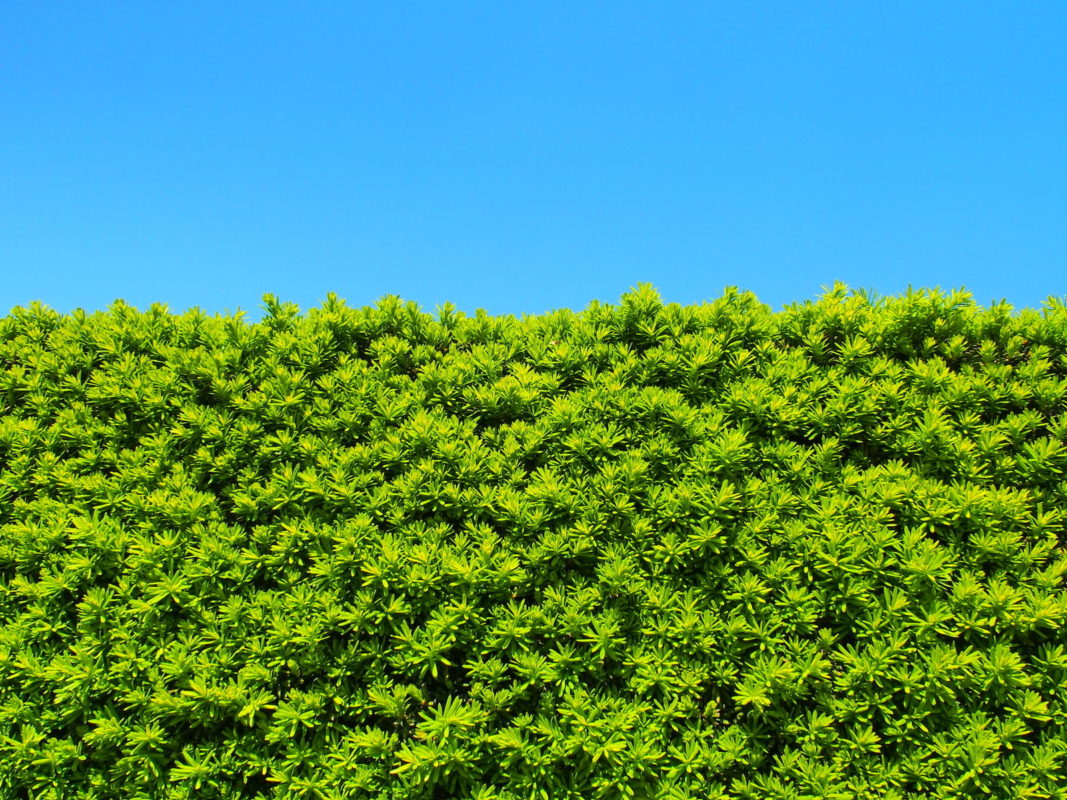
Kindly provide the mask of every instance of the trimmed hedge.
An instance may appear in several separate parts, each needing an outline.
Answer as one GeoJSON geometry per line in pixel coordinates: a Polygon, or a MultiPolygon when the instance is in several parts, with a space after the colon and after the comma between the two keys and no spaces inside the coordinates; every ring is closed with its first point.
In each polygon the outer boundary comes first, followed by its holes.
{"type": "Polygon", "coordinates": [[[306,314],[268,294],[262,323],[114,303],[105,313],[60,315],[36,302],[0,322],[0,798],[548,799],[1067,798],[1065,470],[1067,466],[1067,306],[1051,297],[1041,311],[977,306],[967,292],[920,291],[879,299],[837,284],[820,298],[776,312],[732,286],[714,303],[679,307],[642,283],[613,304],[522,318],[465,315],[446,303],[434,317],[390,294],[372,307],[352,310],[334,295],[306,314]]]}

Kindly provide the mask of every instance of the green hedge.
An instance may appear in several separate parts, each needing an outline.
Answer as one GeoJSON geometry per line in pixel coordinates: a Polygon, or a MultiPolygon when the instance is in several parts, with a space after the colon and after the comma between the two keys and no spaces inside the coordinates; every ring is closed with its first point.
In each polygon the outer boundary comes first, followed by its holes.
{"type": "Polygon", "coordinates": [[[432,316],[390,294],[372,307],[352,310],[334,295],[306,314],[268,294],[262,322],[114,303],[104,312],[61,315],[36,302],[0,322],[0,798],[230,798],[544,800],[614,798],[797,800],[869,798],[1067,798],[1067,551],[1067,305],[1051,297],[1041,310],[977,306],[968,292],[919,291],[882,299],[837,284],[818,299],[775,312],[732,286],[715,302],[681,307],[643,283],[612,304],[524,317],[466,316],[447,303],[432,316]]]}

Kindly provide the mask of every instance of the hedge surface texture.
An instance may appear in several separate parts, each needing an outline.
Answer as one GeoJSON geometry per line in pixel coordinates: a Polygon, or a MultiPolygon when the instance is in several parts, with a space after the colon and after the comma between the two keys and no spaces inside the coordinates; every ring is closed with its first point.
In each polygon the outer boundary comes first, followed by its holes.
{"type": "Polygon", "coordinates": [[[1052,298],[1040,310],[977,306],[967,292],[920,291],[878,300],[842,285],[777,313],[732,286],[713,303],[668,306],[648,283],[608,304],[518,318],[463,314],[447,303],[433,316],[393,295],[357,310],[332,295],[306,314],[268,294],[262,322],[114,303],[104,312],[61,315],[35,302],[0,320],[0,798],[116,800],[246,798],[485,800],[1067,798],[1067,549],[1067,307],[1052,298]]]}

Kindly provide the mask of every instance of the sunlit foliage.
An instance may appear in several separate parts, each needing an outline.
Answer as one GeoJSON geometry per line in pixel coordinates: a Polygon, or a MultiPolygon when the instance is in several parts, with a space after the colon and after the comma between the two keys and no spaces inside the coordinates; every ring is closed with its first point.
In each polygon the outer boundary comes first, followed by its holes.
{"type": "Polygon", "coordinates": [[[1051,297],[1040,311],[978,306],[966,292],[919,291],[882,299],[837,284],[818,299],[774,312],[735,288],[705,305],[666,304],[644,283],[612,304],[521,318],[466,315],[447,304],[432,316],[394,296],[355,310],[334,295],[306,314],[268,294],[263,322],[114,304],[105,313],[61,315],[35,302],[0,321],[0,799],[364,798],[485,800],[1067,798],[1067,550],[1067,306],[1051,297]]]}

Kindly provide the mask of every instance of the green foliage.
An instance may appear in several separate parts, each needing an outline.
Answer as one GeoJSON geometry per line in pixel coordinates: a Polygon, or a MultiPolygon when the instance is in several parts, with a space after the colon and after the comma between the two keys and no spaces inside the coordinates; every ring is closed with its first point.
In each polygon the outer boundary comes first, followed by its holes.
{"type": "Polygon", "coordinates": [[[556,800],[1067,798],[1067,476],[1067,304],[1052,297],[1041,311],[976,306],[968,293],[913,292],[880,300],[837,284],[819,299],[774,312],[732,287],[715,302],[681,308],[642,283],[619,303],[525,318],[465,315],[447,303],[433,317],[394,296],[355,310],[333,295],[308,315],[268,294],[262,323],[114,303],[105,313],[60,315],[35,302],[0,321],[0,798],[197,798],[556,800]]]}

